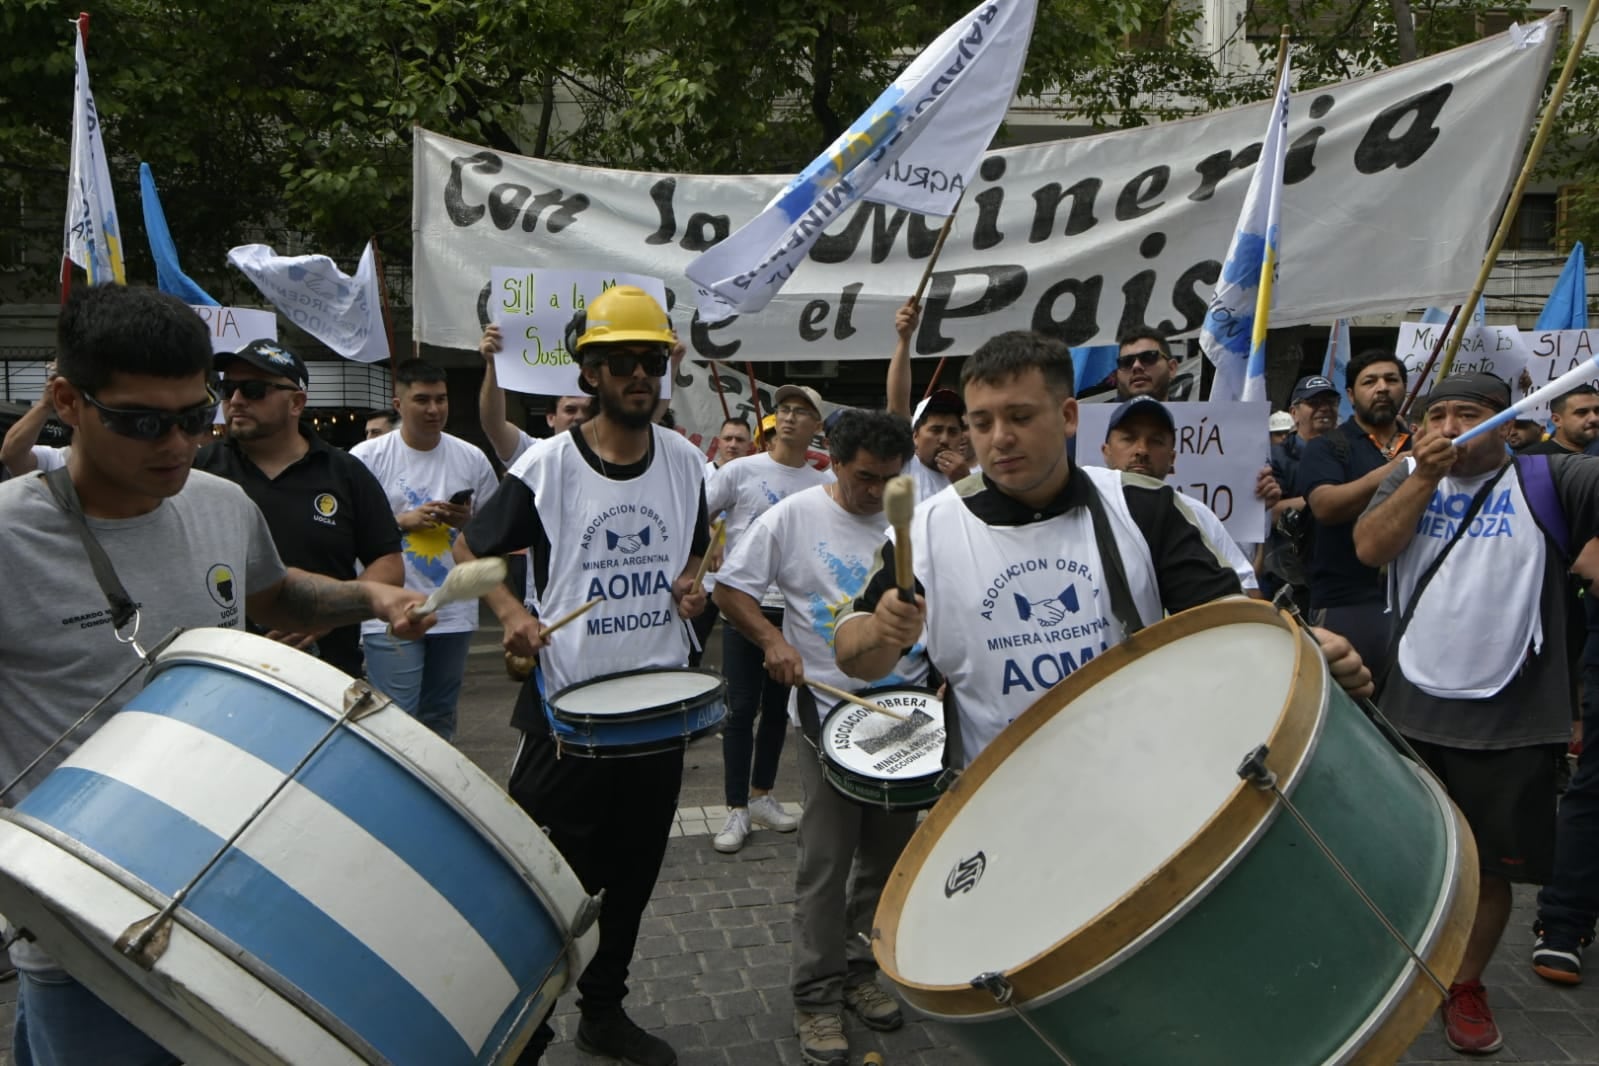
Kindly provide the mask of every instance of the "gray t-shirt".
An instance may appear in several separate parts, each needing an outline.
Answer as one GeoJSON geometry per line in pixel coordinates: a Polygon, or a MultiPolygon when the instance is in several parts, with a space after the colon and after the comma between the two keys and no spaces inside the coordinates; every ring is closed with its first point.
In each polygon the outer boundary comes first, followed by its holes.
{"type": "MultiPolygon", "coordinates": [[[[1551,545],[1546,553],[1540,610],[1543,639],[1541,648],[1503,689],[1487,699],[1441,698],[1420,690],[1406,680],[1397,666],[1391,671],[1380,701],[1382,711],[1407,737],[1463,749],[1485,750],[1568,742],[1573,715],[1573,655],[1570,606],[1572,595],[1566,576],[1570,563],[1551,545]]],[[[1552,456],[1549,461],[1555,493],[1569,529],[1571,545],[1575,551],[1595,536],[1599,507],[1599,462],[1585,456],[1552,456]]],[[[1502,605],[1491,597],[1483,599],[1479,616],[1459,619],[1460,626],[1497,626],[1502,605]]],[[[1402,464],[1383,481],[1366,510],[1378,507],[1411,474],[1402,464]]]]}
{"type": "MultiPolygon", "coordinates": [[[[0,782],[7,782],[114,686],[137,662],[136,654],[114,638],[106,598],[94,577],[79,534],[37,474],[0,483],[0,586],[6,590],[5,610],[0,613],[0,782]]],[[[242,628],[247,593],[274,585],[286,575],[261,512],[236,484],[193,470],[182,491],[147,514],[124,520],[87,520],[127,592],[141,611],[140,640],[147,648],[177,627],[242,628]]],[[[140,679],[133,680],[99,714],[4,799],[14,806],[91,732],[140,690],[140,679]]]]}

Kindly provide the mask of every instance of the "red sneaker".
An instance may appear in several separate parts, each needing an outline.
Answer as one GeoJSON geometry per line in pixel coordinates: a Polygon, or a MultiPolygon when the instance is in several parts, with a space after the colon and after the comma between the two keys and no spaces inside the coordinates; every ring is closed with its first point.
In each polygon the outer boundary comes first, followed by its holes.
{"type": "Polygon", "coordinates": [[[1502,1045],[1502,1039],[1487,1002],[1486,992],[1480,980],[1452,984],[1443,1010],[1446,1040],[1452,1049],[1468,1054],[1487,1054],[1498,1050],[1502,1045]]]}

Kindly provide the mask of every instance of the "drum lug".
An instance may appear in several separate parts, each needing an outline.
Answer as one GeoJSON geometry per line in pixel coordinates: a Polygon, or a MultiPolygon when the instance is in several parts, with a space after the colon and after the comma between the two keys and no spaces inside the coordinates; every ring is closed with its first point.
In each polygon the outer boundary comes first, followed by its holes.
{"type": "Polygon", "coordinates": [[[170,944],[171,926],[164,913],[158,913],[130,924],[115,943],[115,948],[144,970],[151,970],[164,954],[170,944]]]}
{"type": "Polygon", "coordinates": [[[348,721],[357,721],[386,706],[389,701],[388,697],[381,693],[364,680],[356,680],[346,688],[343,694],[342,708],[348,721]]]}
{"type": "Polygon", "coordinates": [[[598,893],[585,899],[574,917],[572,927],[568,935],[570,940],[575,940],[584,935],[593,925],[597,920],[601,911],[605,890],[601,889],[598,893]]]}
{"type": "Polygon", "coordinates": [[[1013,994],[1013,987],[1001,971],[990,971],[978,975],[972,979],[970,983],[973,988],[987,991],[999,1005],[1005,1006],[1010,1004],[1013,994]]]}
{"type": "Polygon", "coordinates": [[[1013,1002],[1014,988],[1001,971],[992,971],[979,974],[969,982],[972,988],[989,992],[998,1005],[1008,1010],[1053,1056],[1055,1061],[1065,1066],[1074,1066],[1073,1061],[1051,1037],[1039,1028],[1035,1022],[1013,1002]]]}
{"type": "Polygon", "coordinates": [[[1278,780],[1276,773],[1267,766],[1265,761],[1269,754],[1269,748],[1265,745],[1259,745],[1244,758],[1237,770],[1238,776],[1258,789],[1264,791],[1274,790],[1278,780]]]}

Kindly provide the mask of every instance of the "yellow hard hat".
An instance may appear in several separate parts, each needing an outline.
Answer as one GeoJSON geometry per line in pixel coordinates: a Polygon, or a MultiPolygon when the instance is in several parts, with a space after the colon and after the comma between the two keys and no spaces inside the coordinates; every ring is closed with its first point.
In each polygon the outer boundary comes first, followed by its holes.
{"type": "Polygon", "coordinates": [[[586,346],[597,343],[656,343],[670,346],[675,341],[667,314],[658,302],[641,288],[621,285],[606,290],[575,315],[568,329],[568,350],[575,356],[586,346]]]}
{"type": "Polygon", "coordinates": [[[775,414],[768,414],[762,419],[761,426],[761,430],[763,434],[769,432],[775,431],[777,424],[777,418],[775,414]]]}

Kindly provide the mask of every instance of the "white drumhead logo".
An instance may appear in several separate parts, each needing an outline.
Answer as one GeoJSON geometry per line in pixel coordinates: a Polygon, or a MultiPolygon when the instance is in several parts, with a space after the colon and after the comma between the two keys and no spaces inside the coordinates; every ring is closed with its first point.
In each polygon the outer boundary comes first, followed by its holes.
{"type": "Polygon", "coordinates": [[[975,887],[986,869],[986,856],[980,851],[971,857],[960,860],[951,871],[946,881],[944,892],[947,898],[952,898],[955,894],[968,892],[975,887]]]}

